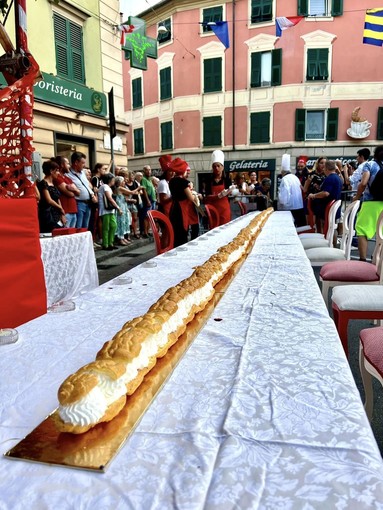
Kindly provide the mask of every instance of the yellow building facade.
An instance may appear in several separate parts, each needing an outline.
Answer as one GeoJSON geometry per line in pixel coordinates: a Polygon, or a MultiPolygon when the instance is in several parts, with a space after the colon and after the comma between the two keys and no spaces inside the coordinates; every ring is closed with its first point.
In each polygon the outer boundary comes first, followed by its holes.
{"type": "MultiPolygon", "coordinates": [[[[33,144],[35,148],[34,159],[38,167],[38,162],[57,155],[69,156],[74,150],[86,153],[88,166],[92,168],[96,162],[108,164],[112,154],[109,131],[108,93],[113,89],[117,136],[113,139],[113,152],[115,165],[126,167],[127,163],[125,138],[128,128],[124,119],[123,89],[122,82],[122,62],[119,31],[120,17],[118,0],[80,0],[76,2],[61,0],[56,1],[38,0],[34,2],[27,2],[27,26],[29,50],[39,64],[43,79],[35,84],[34,125],[33,144]]],[[[14,14],[12,8],[5,27],[14,42],[14,14]]]]}

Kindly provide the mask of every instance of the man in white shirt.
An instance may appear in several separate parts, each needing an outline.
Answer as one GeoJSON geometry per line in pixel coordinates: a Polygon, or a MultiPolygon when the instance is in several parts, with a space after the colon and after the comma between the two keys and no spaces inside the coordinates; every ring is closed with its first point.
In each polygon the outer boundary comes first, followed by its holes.
{"type": "Polygon", "coordinates": [[[79,195],[75,197],[77,204],[76,224],[76,228],[88,228],[91,211],[90,203],[97,200],[92,189],[91,185],[83,171],[86,163],[86,155],[80,152],[74,152],[71,156],[71,167],[69,172],[69,176],[80,191],[79,195]]]}
{"type": "MultiPolygon", "coordinates": [[[[368,160],[370,156],[370,151],[368,148],[364,148],[357,151],[357,157],[356,157],[358,165],[357,169],[349,177],[349,182],[351,186],[352,191],[357,191],[360,182],[361,182],[363,170],[366,164],[368,165],[368,160]]],[[[347,183],[347,177],[346,180],[347,183]]]]}
{"type": "Polygon", "coordinates": [[[285,153],[282,157],[281,173],[282,177],[279,189],[278,200],[278,210],[291,211],[296,227],[302,226],[306,225],[306,219],[303,204],[302,188],[299,180],[297,176],[291,173],[290,168],[290,155],[285,153]]]}

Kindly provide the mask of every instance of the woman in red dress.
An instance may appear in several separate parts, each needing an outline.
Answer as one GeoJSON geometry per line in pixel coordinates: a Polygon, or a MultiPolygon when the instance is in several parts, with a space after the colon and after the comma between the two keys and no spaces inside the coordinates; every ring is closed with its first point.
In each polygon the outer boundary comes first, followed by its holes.
{"type": "Polygon", "coordinates": [[[204,203],[213,205],[217,209],[219,216],[219,224],[222,225],[228,223],[231,219],[231,211],[228,196],[232,190],[230,179],[225,176],[224,171],[224,155],[221,150],[217,150],[212,153],[212,166],[213,174],[206,184],[204,203]]]}
{"type": "Polygon", "coordinates": [[[189,186],[189,182],[186,178],[188,167],[188,163],[180,158],[176,158],[169,164],[169,168],[174,172],[174,177],[170,179],[169,184],[172,200],[169,216],[174,232],[174,246],[176,247],[186,243],[188,240],[188,232],[189,226],[198,222],[198,215],[195,207],[197,202],[195,195],[193,195],[189,186]]]}

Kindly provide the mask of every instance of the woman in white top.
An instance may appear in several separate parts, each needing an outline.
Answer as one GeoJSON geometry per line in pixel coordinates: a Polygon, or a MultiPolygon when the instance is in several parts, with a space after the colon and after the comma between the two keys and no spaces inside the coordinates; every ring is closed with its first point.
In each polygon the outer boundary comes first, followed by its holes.
{"type": "Polygon", "coordinates": [[[170,168],[169,166],[172,160],[171,155],[160,156],[159,160],[163,173],[160,179],[157,190],[158,200],[158,210],[164,214],[169,215],[170,208],[172,203],[171,192],[170,193],[169,183],[170,179],[174,176],[174,172],[170,168]]]}

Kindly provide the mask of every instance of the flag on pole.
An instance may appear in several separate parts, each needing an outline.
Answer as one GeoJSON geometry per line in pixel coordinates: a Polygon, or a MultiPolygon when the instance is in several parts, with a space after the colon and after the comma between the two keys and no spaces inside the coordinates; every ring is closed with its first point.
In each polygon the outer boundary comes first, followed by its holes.
{"type": "Polygon", "coordinates": [[[383,8],[376,8],[372,9],[368,9],[366,12],[364,28],[363,37],[363,44],[369,44],[379,46],[383,46],[383,8]]]}
{"type": "Polygon", "coordinates": [[[216,21],[214,22],[206,22],[200,23],[204,26],[209,26],[215,34],[225,47],[225,48],[229,48],[230,45],[229,40],[228,25],[227,21],[216,21]]]}
{"type": "Polygon", "coordinates": [[[297,25],[303,18],[303,16],[296,16],[294,17],[276,17],[276,35],[277,37],[281,37],[282,33],[282,31],[293,26],[297,25]]]}
{"type": "Polygon", "coordinates": [[[139,29],[143,28],[145,23],[144,20],[140,20],[133,24],[123,24],[119,26],[119,30],[121,31],[121,38],[120,42],[121,46],[125,46],[125,39],[126,35],[134,32],[139,30],[139,29]]]}

